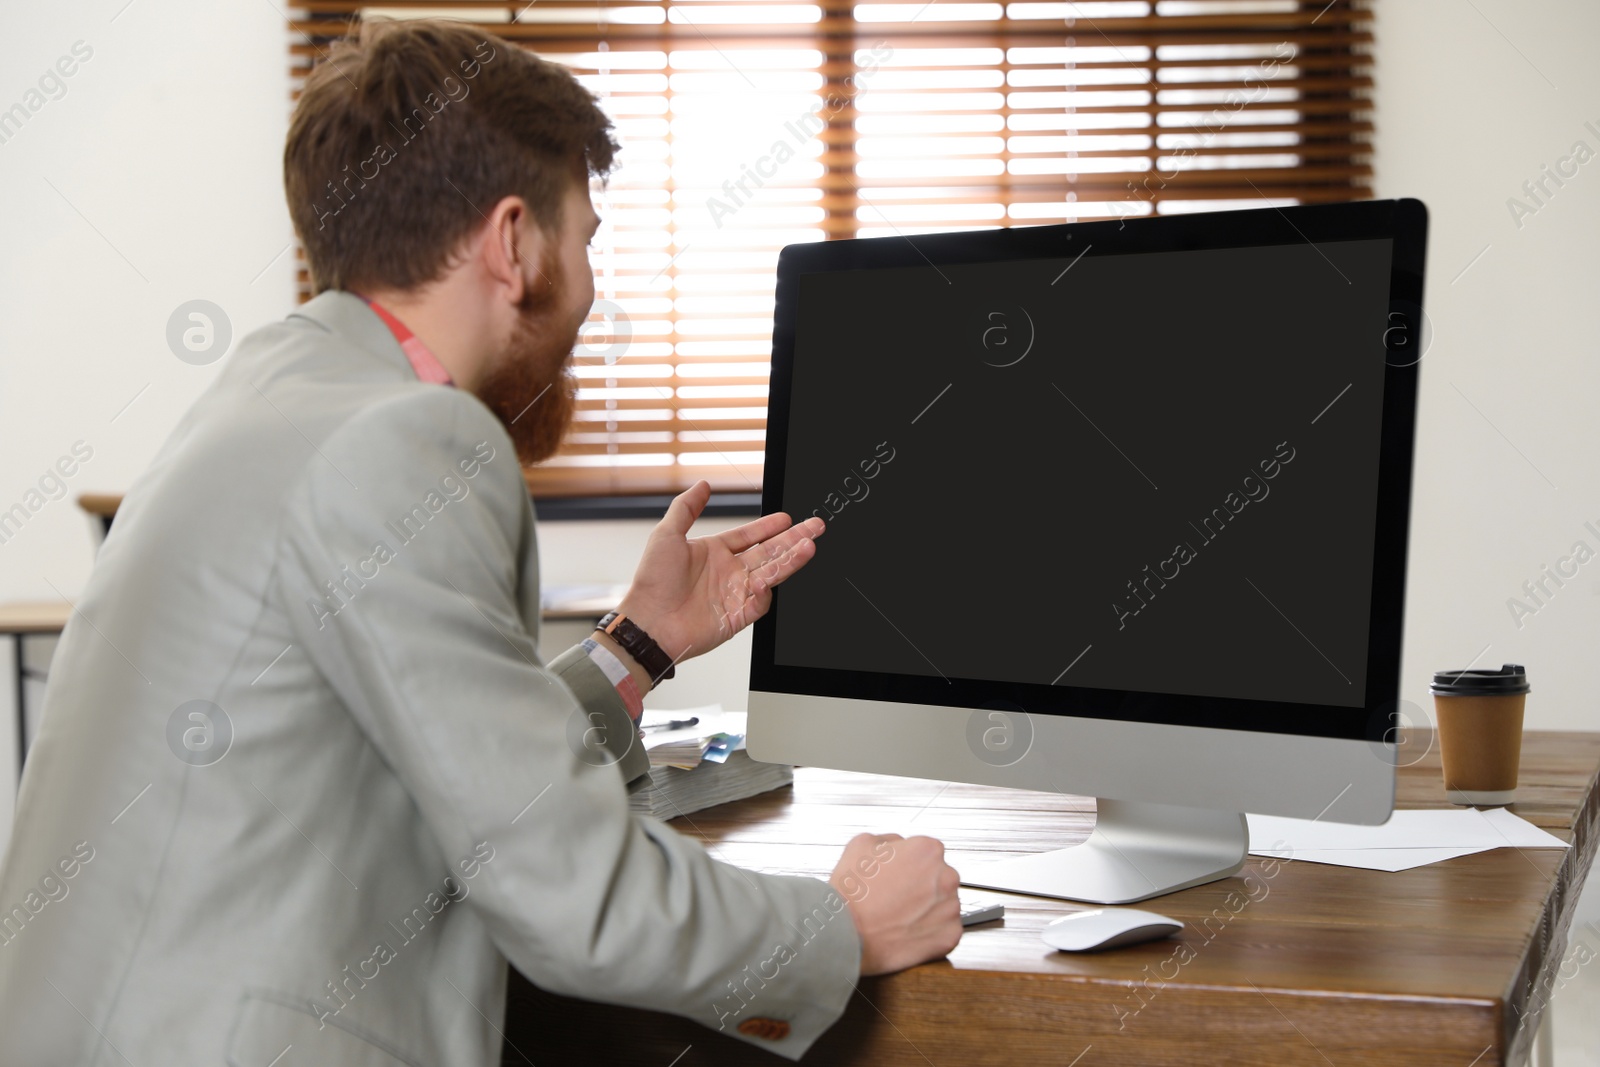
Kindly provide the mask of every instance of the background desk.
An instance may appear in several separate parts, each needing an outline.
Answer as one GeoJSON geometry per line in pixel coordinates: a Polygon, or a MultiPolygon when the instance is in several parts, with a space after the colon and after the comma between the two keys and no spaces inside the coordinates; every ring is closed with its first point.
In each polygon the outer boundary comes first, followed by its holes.
{"type": "Polygon", "coordinates": [[[12,676],[10,683],[13,705],[16,766],[20,767],[32,735],[37,702],[29,699],[29,681],[37,682],[41,689],[47,677],[47,667],[56,640],[71,615],[71,605],[64,601],[0,603],[0,633],[12,640],[12,676]],[[31,657],[30,639],[36,639],[45,645],[42,656],[31,657]]]}
{"type": "MultiPolygon", "coordinates": [[[[1190,962],[1174,967],[1175,941],[1155,942],[1101,955],[1054,954],[1038,938],[1045,923],[1082,905],[963,888],[963,894],[1007,903],[1005,921],[971,928],[948,959],[861,983],[845,1016],[815,1045],[803,1063],[959,1067],[978,1064],[1123,1065],[1364,1065],[1478,1067],[1525,1062],[1562,955],[1578,891],[1594,856],[1600,811],[1600,734],[1528,733],[1515,812],[1575,845],[1571,850],[1494,850],[1395,875],[1308,863],[1249,859],[1243,875],[1156,899],[1148,906],[1189,923],[1179,939],[1194,952],[1190,962]]],[[[716,856],[745,867],[826,876],[846,839],[862,830],[929,834],[944,840],[954,866],[1005,855],[1067,846],[1086,838],[1094,817],[1089,799],[802,768],[792,788],[674,820],[673,826],[703,839],[716,856]]],[[[506,1062],[640,1064],[650,1067],[782,1063],[782,1059],[677,1017],[549,995],[513,973],[506,1020],[506,1062]]],[[[1437,750],[1399,773],[1399,807],[1444,807],[1437,750]]]]}

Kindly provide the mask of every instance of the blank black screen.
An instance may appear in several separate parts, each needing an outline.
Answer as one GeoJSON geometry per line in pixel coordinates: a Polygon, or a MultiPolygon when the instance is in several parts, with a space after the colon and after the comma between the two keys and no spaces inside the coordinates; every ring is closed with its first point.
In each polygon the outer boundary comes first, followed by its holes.
{"type": "Polygon", "coordinates": [[[768,446],[784,448],[783,508],[797,519],[816,513],[829,521],[813,561],[779,591],[774,662],[790,666],[1361,707],[1365,696],[1391,243],[1388,239],[812,273],[799,277],[787,438],[768,446]]]}

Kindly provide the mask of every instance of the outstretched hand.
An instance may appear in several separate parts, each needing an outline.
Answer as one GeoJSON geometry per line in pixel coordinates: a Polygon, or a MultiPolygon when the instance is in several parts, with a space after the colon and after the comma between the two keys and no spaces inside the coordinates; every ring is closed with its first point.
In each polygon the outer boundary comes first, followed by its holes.
{"type": "Polygon", "coordinates": [[[703,479],[674,499],[662,521],[652,531],[630,589],[618,608],[647,632],[674,662],[710,651],[762,616],[770,607],[773,588],[801,568],[815,553],[814,539],[824,532],[825,524],[816,516],[794,525],[786,513],[772,513],[723,533],[691,539],[687,533],[704,508],[712,490],[703,479]]]}

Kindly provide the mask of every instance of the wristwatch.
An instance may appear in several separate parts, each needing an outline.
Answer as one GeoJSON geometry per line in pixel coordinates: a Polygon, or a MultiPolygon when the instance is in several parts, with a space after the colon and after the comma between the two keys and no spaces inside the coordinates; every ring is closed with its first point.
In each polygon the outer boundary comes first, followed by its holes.
{"type": "Polygon", "coordinates": [[[596,629],[609,635],[642,666],[652,679],[652,687],[662,680],[674,677],[675,667],[671,658],[643,629],[619,612],[613,611],[606,614],[598,623],[596,629]]]}

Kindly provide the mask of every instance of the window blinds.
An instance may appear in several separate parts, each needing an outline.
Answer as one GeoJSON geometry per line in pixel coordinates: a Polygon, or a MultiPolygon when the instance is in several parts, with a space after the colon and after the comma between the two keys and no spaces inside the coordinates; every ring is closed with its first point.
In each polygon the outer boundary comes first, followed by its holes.
{"type": "Polygon", "coordinates": [[[1371,11],[1352,1],[1236,0],[975,3],[962,0],[819,0],[537,0],[533,3],[357,3],[309,0],[291,11],[291,67],[297,82],[356,18],[446,17],[470,21],[569,68],[597,95],[618,129],[620,168],[594,198],[604,221],[591,251],[598,300],[574,356],[580,387],[578,418],[560,455],[525,473],[535,496],[576,496],[677,491],[704,477],[718,490],[749,491],[760,486],[774,273],[778,250],[788,243],[1369,197],[1371,11]]]}

